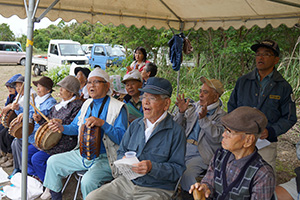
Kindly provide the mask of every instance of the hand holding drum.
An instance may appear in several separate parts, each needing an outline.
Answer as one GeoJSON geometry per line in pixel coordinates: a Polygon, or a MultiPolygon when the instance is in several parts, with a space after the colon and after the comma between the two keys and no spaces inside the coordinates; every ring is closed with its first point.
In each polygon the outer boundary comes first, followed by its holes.
{"type": "Polygon", "coordinates": [[[205,198],[206,200],[205,195],[203,190],[200,191],[196,189],[194,190],[193,191],[193,196],[194,200],[205,200],[205,198]]]}
{"type": "Polygon", "coordinates": [[[195,200],[204,200],[210,196],[211,192],[209,188],[206,184],[194,183],[196,184],[191,185],[189,192],[191,195],[193,192],[193,196],[195,200]]]}

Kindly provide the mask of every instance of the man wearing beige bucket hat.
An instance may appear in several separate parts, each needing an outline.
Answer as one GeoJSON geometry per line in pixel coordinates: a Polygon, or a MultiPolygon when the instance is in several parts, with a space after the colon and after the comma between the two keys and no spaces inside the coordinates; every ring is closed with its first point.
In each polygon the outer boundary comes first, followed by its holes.
{"type": "Polygon", "coordinates": [[[206,198],[219,199],[249,199],[270,200],[274,194],[275,184],[275,176],[274,171],[268,163],[262,159],[256,148],[256,142],[267,125],[268,121],[266,117],[262,112],[255,108],[244,106],[238,108],[221,118],[221,122],[225,129],[222,141],[222,148],[218,150],[211,161],[205,176],[201,181],[201,183],[197,183],[191,186],[190,193],[197,189],[199,191],[203,190],[206,198]]]}
{"type": "Polygon", "coordinates": [[[190,185],[193,184],[198,176],[206,171],[208,165],[216,150],[221,147],[221,143],[223,128],[220,122],[220,118],[226,113],[221,109],[222,103],[219,97],[223,94],[224,90],[223,84],[218,79],[208,79],[204,77],[199,78],[203,84],[200,90],[199,101],[190,105],[189,104],[189,98],[186,102],[183,95],[178,96],[176,103],[179,109],[179,111],[173,119],[184,127],[187,140],[186,153],[185,159],[187,168],[182,177],[181,183],[182,191],[182,197],[186,199],[192,198],[188,193],[190,185]]]}

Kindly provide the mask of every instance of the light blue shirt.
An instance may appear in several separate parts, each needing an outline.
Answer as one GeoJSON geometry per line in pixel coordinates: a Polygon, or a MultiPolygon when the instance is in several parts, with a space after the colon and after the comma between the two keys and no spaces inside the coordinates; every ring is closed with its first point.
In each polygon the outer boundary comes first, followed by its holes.
{"type": "Polygon", "coordinates": [[[266,87],[271,80],[271,79],[273,75],[274,71],[272,71],[272,72],[265,77],[264,77],[262,81],[260,81],[260,76],[258,72],[256,73],[256,77],[260,86],[260,96],[263,94],[266,87]]]}
{"type": "MultiPolygon", "coordinates": [[[[108,124],[106,121],[107,114],[110,101],[110,96],[107,101],[99,118],[105,121],[104,125],[101,127],[102,131],[101,138],[101,143],[100,154],[102,153],[106,153],[106,151],[102,140],[103,134],[104,133],[115,143],[119,145],[125,132],[127,128],[128,121],[127,112],[123,105],[123,107],[122,107],[119,115],[115,121],[113,125],[108,124]]],[[[63,125],[64,129],[63,133],[67,135],[78,135],[78,118],[81,114],[81,110],[80,110],[72,122],[68,125],[63,125]]],[[[98,114],[104,98],[99,98],[101,99],[94,99],[93,101],[94,103],[91,116],[93,116],[98,118],[98,114]]],[[[91,107],[89,107],[86,114],[84,120],[84,124],[85,122],[86,118],[90,117],[91,109],[91,107]]]]}

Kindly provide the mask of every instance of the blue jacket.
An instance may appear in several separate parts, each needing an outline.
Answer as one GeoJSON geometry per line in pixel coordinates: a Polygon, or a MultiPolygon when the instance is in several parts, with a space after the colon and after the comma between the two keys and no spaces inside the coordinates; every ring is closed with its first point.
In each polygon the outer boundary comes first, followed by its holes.
{"type": "Polygon", "coordinates": [[[285,133],[295,124],[297,120],[295,103],[292,96],[294,94],[290,85],[281,75],[275,68],[274,73],[263,94],[259,96],[260,88],[256,75],[257,72],[256,69],[251,72],[239,78],[233,91],[228,102],[228,112],[232,111],[236,108],[242,106],[246,106],[255,107],[263,112],[266,116],[268,120],[267,128],[269,133],[267,140],[271,142],[276,142],[278,136],[285,133]]]}
{"type": "Polygon", "coordinates": [[[118,159],[121,159],[127,151],[135,151],[137,157],[140,161],[145,160],[150,160],[152,164],[152,168],[149,173],[141,177],[139,177],[133,180],[134,184],[145,187],[159,188],[169,190],[174,190],[178,180],[182,175],[186,168],[185,165],[185,156],[186,140],[183,128],[180,125],[173,121],[172,117],[168,114],[165,119],[162,120],[153,131],[147,142],[145,144],[145,125],[142,117],[135,120],[131,124],[124,135],[118,151],[117,150],[118,159]]]}
{"type": "Polygon", "coordinates": [[[171,63],[173,64],[172,66],[175,71],[177,71],[181,68],[180,67],[182,60],[182,54],[183,42],[185,37],[183,33],[179,34],[177,34],[172,37],[168,43],[169,47],[170,47],[170,51],[169,55],[171,63]]]}

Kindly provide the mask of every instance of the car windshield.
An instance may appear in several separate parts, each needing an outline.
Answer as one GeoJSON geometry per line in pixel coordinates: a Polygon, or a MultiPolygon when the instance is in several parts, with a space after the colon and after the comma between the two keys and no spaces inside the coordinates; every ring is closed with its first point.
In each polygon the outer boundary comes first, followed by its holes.
{"type": "Polygon", "coordinates": [[[106,49],[108,56],[114,56],[121,57],[125,57],[125,55],[122,51],[120,47],[118,46],[110,47],[112,46],[106,46],[106,49]]]}
{"type": "Polygon", "coordinates": [[[82,49],[80,44],[59,44],[60,49],[62,57],[63,56],[84,56],[85,54],[83,50],[82,49]]]}

